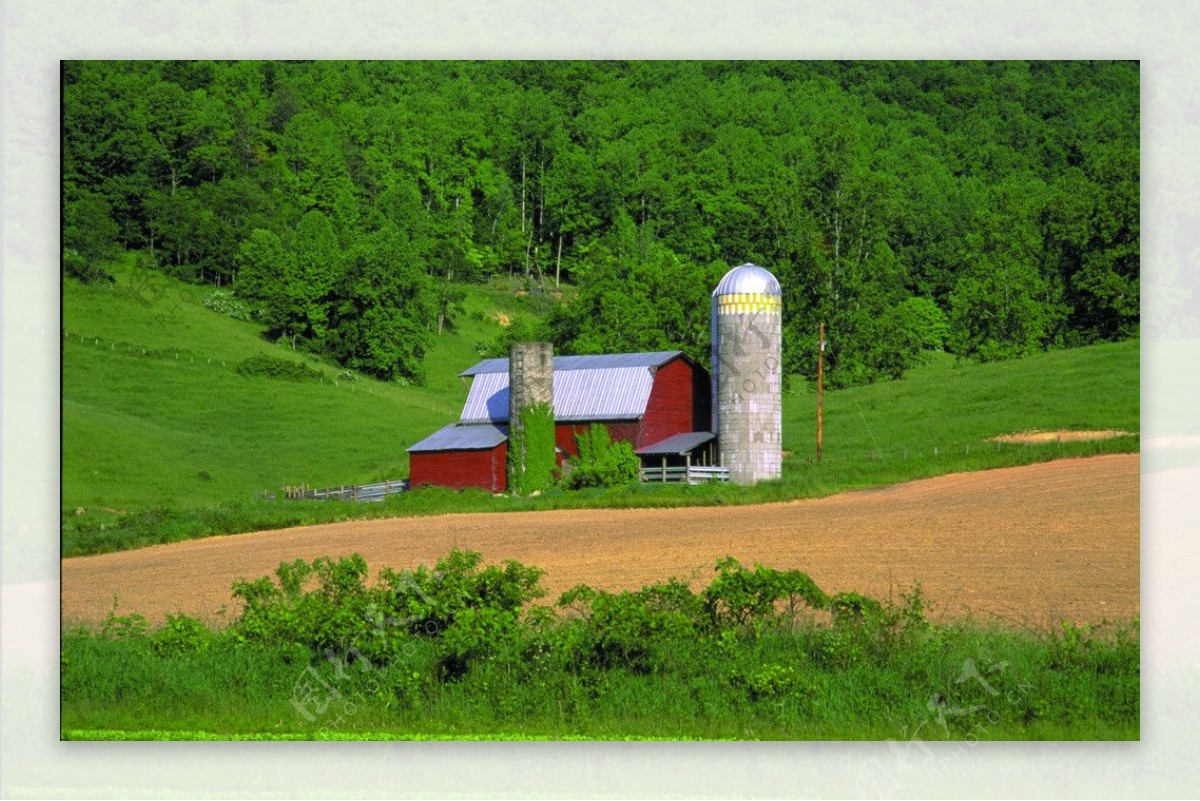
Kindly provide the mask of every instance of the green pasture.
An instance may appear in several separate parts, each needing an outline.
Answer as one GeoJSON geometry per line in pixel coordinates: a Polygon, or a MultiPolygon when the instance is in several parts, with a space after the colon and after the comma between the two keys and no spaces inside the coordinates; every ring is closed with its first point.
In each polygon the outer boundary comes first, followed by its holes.
{"type": "Polygon", "coordinates": [[[1101,453],[1139,450],[1139,343],[1135,340],[1045,353],[1018,360],[979,365],[938,354],[902,379],[824,393],[823,459],[815,461],[816,387],[799,379],[789,381],[784,399],[783,479],[751,487],[637,486],[575,491],[552,489],[536,499],[496,498],[482,491],[417,490],[378,504],[283,501],[284,486],[339,486],[407,477],[407,446],[457,418],[469,386],[456,375],[502,332],[501,322],[546,313],[554,298],[519,296],[501,282],[471,288],[452,326],[433,339],[425,386],[408,386],[361,377],[264,339],[261,327],[208,310],[201,301],[211,291],[133,268],[133,259],[114,269],[116,285],[83,285],[69,278],[63,286],[62,396],[62,480],[63,555],[100,552],[201,536],[364,517],[521,509],[747,503],[815,496],[947,473],[1101,453]],[[1133,435],[1105,441],[1000,446],[991,437],[1019,431],[1121,429],[1133,435]],[[316,372],[316,380],[292,381],[234,372],[239,363],[261,355],[289,359],[316,372]]]}
{"type": "Polygon", "coordinates": [[[116,270],[116,285],[83,285],[69,279],[63,287],[62,399],[63,421],[63,509],[70,512],[136,511],[161,506],[196,508],[228,501],[246,501],[289,485],[325,486],[406,477],[408,445],[456,418],[468,387],[456,374],[479,359],[474,345],[493,340],[502,329],[483,309],[519,314],[520,301],[505,293],[480,289],[469,297],[455,327],[435,339],[426,386],[404,386],[349,376],[339,368],[264,340],[260,326],[231,319],[205,308],[200,301],[212,288],[191,287],[158,274],[116,270]],[[289,359],[317,370],[321,380],[300,383],[234,373],[238,362],[260,355],[289,359]]]}

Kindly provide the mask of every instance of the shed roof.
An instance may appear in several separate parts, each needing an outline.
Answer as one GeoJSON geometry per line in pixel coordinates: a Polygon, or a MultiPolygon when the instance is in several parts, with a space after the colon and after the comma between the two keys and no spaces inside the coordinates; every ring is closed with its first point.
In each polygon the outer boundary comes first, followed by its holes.
{"type": "MultiPolygon", "coordinates": [[[[654,380],[653,370],[678,357],[692,361],[680,351],[589,356],[561,356],[554,359],[553,386],[554,417],[559,422],[630,420],[638,419],[645,414],[654,380]]],[[[460,420],[463,423],[507,423],[509,411],[509,386],[508,359],[484,360],[460,375],[474,377],[460,420]]]]}
{"type": "Polygon", "coordinates": [[[485,423],[472,425],[457,423],[445,427],[408,448],[409,453],[457,450],[484,450],[493,448],[505,441],[508,435],[508,426],[497,426],[485,423]]]}
{"type": "Polygon", "coordinates": [[[711,432],[687,432],[673,435],[663,440],[643,447],[634,451],[638,455],[683,455],[693,450],[697,447],[714,439],[715,435],[711,432]]]}

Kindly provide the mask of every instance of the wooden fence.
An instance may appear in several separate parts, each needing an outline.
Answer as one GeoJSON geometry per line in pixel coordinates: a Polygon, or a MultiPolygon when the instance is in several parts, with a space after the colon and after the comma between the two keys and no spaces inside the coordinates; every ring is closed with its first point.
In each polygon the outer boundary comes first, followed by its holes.
{"type": "Polygon", "coordinates": [[[409,490],[409,482],[406,478],[372,484],[358,485],[350,485],[320,489],[307,489],[303,487],[284,487],[285,498],[295,500],[315,499],[320,500],[351,500],[359,502],[380,502],[388,495],[409,490]]]}
{"type": "Polygon", "coordinates": [[[689,484],[697,484],[712,481],[729,482],[729,468],[725,467],[691,465],[693,466],[663,467],[643,467],[640,479],[645,482],[685,482],[689,484]]]}

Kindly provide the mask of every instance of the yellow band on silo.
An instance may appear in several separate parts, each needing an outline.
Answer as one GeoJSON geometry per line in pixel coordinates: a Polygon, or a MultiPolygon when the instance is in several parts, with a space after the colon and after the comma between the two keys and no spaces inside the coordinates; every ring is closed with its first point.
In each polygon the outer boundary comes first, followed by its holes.
{"type": "Polygon", "coordinates": [[[771,295],[756,293],[735,293],[716,297],[717,315],[756,313],[781,313],[781,297],[777,295],[771,295]]]}

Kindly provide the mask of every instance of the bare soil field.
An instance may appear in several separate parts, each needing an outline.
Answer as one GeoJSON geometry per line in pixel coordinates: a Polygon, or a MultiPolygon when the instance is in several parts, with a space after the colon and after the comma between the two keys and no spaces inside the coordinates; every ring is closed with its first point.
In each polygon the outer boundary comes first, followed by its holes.
{"type": "Polygon", "coordinates": [[[219,537],[103,555],[67,559],[62,562],[62,617],[69,624],[101,622],[119,597],[118,613],[139,612],[155,623],[180,610],[214,622],[238,613],[229,591],[233,581],[270,575],[281,561],[361,553],[372,570],[430,565],[453,548],[478,550],[489,563],[512,559],[542,568],[549,601],[579,582],[612,591],[636,588],[674,576],[704,587],[717,559],[730,554],[744,563],[805,570],[826,592],[853,590],[878,598],[895,598],[918,581],[933,605],[931,618],[946,621],[965,617],[1017,626],[1050,627],[1065,619],[1081,624],[1139,615],[1139,456],[1122,454],[947,476],[820,499],[750,506],[673,509],[585,510],[457,515],[350,522],[219,537]]]}

